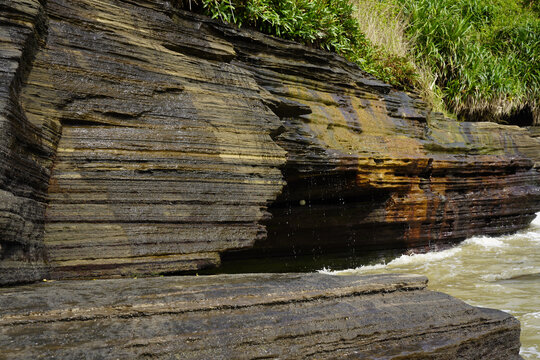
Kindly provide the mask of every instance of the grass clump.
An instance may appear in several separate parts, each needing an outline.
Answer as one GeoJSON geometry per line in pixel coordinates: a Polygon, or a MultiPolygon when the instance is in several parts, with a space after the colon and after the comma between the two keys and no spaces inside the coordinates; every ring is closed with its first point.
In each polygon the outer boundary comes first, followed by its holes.
{"type": "Polygon", "coordinates": [[[442,91],[444,101],[447,107],[461,118],[472,120],[490,120],[503,122],[515,114],[528,110],[539,121],[540,108],[540,19],[526,4],[509,0],[393,0],[401,5],[408,22],[407,33],[412,42],[415,58],[425,63],[436,77],[436,84],[442,91]]]}

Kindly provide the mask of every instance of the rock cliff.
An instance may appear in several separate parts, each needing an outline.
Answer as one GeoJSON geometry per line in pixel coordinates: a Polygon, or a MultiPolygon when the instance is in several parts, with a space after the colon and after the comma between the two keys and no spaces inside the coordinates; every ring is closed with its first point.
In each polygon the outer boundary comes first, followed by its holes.
{"type": "Polygon", "coordinates": [[[60,134],[59,128],[52,132],[40,128],[29,121],[21,104],[21,93],[30,71],[34,57],[40,46],[44,45],[46,28],[46,17],[44,9],[38,1],[31,0],[14,2],[9,0],[1,0],[0,5],[0,187],[0,284],[22,281],[30,281],[42,278],[46,272],[44,264],[43,228],[49,178],[56,147],[54,141],[60,134]]]}
{"type": "Polygon", "coordinates": [[[0,284],[44,278],[74,278],[192,270],[218,266],[222,253],[244,251],[241,256],[337,251],[346,248],[364,249],[405,248],[458,241],[472,235],[508,233],[525,227],[540,209],[540,139],[522,128],[485,123],[459,123],[430,112],[417,96],[394,90],[337,56],[247,30],[240,30],[176,9],[173,2],[162,0],[0,0],[0,31],[2,71],[0,75],[0,268],[0,284]]]}
{"type": "Polygon", "coordinates": [[[499,311],[472,307],[446,295],[425,290],[426,279],[420,276],[386,275],[354,277],[340,277],[317,274],[266,274],[262,275],[228,275],[201,277],[192,276],[142,279],[122,279],[87,281],[62,281],[0,289],[0,355],[13,359],[45,358],[56,359],[104,358],[109,359],[382,359],[479,359],[508,360],[519,359],[519,321],[507,314],[499,311]]]}

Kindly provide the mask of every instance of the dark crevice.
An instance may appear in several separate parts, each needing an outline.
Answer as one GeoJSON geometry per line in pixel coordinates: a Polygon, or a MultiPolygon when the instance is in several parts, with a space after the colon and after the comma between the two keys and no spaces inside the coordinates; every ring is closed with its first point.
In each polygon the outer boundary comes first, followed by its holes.
{"type": "Polygon", "coordinates": [[[315,271],[327,266],[334,268],[351,268],[376,262],[388,261],[401,254],[407,247],[405,243],[396,245],[396,239],[401,238],[405,230],[404,224],[373,224],[367,218],[375,209],[381,207],[388,199],[390,194],[386,190],[366,189],[362,192],[354,185],[357,174],[354,170],[340,176],[317,176],[303,177],[295,170],[285,166],[283,173],[287,184],[276,200],[268,209],[272,216],[263,222],[267,231],[261,235],[252,248],[222,253],[222,265],[219,269],[206,271],[210,273],[259,272],[288,272],[315,271]]]}
{"type": "Polygon", "coordinates": [[[159,87],[155,89],[154,88],[154,93],[159,94],[179,94],[183,92],[184,92],[185,89],[180,85],[176,85],[178,86],[169,86],[159,87]]]}
{"type": "Polygon", "coordinates": [[[279,118],[286,118],[297,117],[303,115],[311,114],[313,112],[309,106],[290,100],[283,98],[276,98],[270,100],[265,103],[279,118]]]}
{"type": "MultiPolygon", "coordinates": [[[[96,119],[81,119],[65,117],[61,119],[62,126],[102,126],[129,127],[129,123],[112,123],[108,121],[104,120],[96,119]]],[[[132,113],[116,111],[106,111],[95,114],[98,116],[103,116],[108,118],[112,118],[120,120],[126,120],[137,119],[141,116],[148,112],[146,111],[136,113],[132,113]]]]}
{"type": "Polygon", "coordinates": [[[506,125],[513,125],[523,127],[534,126],[534,114],[532,108],[528,104],[515,109],[509,113],[501,115],[495,115],[493,110],[488,109],[482,110],[472,110],[468,109],[462,111],[457,114],[460,120],[472,122],[479,122],[483,121],[500,123],[506,125]]]}
{"type": "Polygon", "coordinates": [[[116,124],[112,124],[94,121],[78,119],[68,118],[62,118],[61,122],[63,126],[113,126],[117,126],[116,124]]]}
{"type": "Polygon", "coordinates": [[[13,241],[0,241],[0,262],[5,261],[20,261],[24,262],[33,261],[40,261],[43,255],[42,252],[42,246],[39,244],[24,244],[19,242],[13,241]]]}
{"type": "Polygon", "coordinates": [[[120,119],[132,119],[137,118],[144,114],[144,112],[134,113],[130,113],[115,111],[107,111],[102,113],[103,115],[120,119]]]}
{"type": "Polygon", "coordinates": [[[112,99],[112,97],[106,95],[98,94],[78,94],[66,99],[66,100],[59,104],[58,108],[63,109],[76,102],[89,100],[98,99],[112,99]]]}
{"type": "Polygon", "coordinates": [[[532,126],[534,122],[533,112],[530,106],[525,106],[521,108],[516,110],[510,114],[502,117],[502,122],[509,125],[514,125],[524,127],[532,126]]]}
{"type": "Polygon", "coordinates": [[[207,51],[205,48],[205,44],[196,44],[184,46],[184,45],[168,43],[163,43],[162,46],[169,50],[183,55],[194,56],[210,60],[215,60],[227,63],[231,61],[235,58],[235,54],[227,54],[223,52],[217,52],[212,50],[209,46],[207,51]]]}
{"type": "Polygon", "coordinates": [[[280,125],[280,126],[276,128],[271,130],[269,136],[274,140],[276,140],[279,136],[285,132],[286,132],[286,128],[282,125],[280,125]]]}
{"type": "Polygon", "coordinates": [[[433,169],[433,158],[430,158],[426,167],[418,176],[424,179],[429,179],[432,177],[433,169]]]}

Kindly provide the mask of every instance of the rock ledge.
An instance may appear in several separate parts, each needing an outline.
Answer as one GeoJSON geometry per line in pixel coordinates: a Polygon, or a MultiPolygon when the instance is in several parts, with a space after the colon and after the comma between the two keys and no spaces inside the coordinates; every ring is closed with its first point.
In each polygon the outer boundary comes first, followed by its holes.
{"type": "Polygon", "coordinates": [[[408,275],[332,276],[317,274],[235,275],[172,277],[86,281],[60,281],[0,289],[0,353],[12,359],[35,358],[53,358],[66,359],[93,358],[270,359],[276,358],[299,359],[384,359],[519,359],[519,322],[508,314],[498,311],[473,307],[444,294],[426,290],[426,277],[408,275]]]}

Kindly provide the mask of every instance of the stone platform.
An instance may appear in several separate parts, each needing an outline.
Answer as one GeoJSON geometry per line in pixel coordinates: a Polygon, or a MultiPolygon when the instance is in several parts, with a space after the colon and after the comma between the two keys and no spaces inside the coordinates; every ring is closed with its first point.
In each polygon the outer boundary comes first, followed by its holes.
{"type": "Polygon", "coordinates": [[[314,274],[270,274],[169,277],[83,281],[57,281],[0,289],[0,359],[255,359],[480,359],[500,360],[519,359],[519,321],[504,312],[474,307],[447,295],[426,289],[427,279],[421,276],[405,275],[334,276],[314,274]]]}

